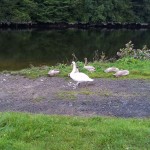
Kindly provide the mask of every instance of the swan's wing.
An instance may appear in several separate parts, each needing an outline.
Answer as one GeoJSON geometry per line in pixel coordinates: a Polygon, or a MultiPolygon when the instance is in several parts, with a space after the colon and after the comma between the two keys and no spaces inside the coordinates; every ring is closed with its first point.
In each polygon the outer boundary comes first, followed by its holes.
{"type": "Polygon", "coordinates": [[[94,79],[89,78],[86,74],[79,72],[80,73],[75,73],[71,76],[73,80],[81,82],[88,81],[92,81],[94,79]]]}

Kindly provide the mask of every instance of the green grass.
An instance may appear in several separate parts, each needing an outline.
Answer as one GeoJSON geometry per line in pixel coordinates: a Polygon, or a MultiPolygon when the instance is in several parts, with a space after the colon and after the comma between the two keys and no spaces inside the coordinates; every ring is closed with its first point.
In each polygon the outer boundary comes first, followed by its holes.
{"type": "MultiPolygon", "coordinates": [[[[104,88],[101,90],[101,89],[93,91],[89,89],[85,88],[80,88],[80,90],[78,91],[73,90],[65,91],[63,90],[55,93],[55,97],[56,99],[67,100],[76,100],[79,94],[80,95],[85,95],[91,96],[93,95],[102,96],[106,97],[105,96],[109,97],[107,96],[122,96],[120,97],[126,96],[124,97],[131,96],[129,97],[133,96],[133,94],[127,95],[127,93],[120,93],[122,94],[114,93],[114,92],[104,88]]],[[[135,96],[135,93],[134,94],[135,96]]]]}
{"type": "Polygon", "coordinates": [[[55,92],[55,97],[58,99],[62,99],[65,100],[63,99],[68,100],[75,100],[77,97],[78,93],[75,91],[60,91],[56,93],[55,92]]]}
{"type": "MultiPolygon", "coordinates": [[[[114,62],[106,62],[96,61],[92,63],[89,63],[89,65],[93,65],[96,69],[96,71],[92,73],[91,73],[83,68],[84,65],[83,62],[77,62],[80,72],[83,72],[87,74],[92,78],[108,78],[115,79],[115,77],[113,75],[113,73],[105,73],[104,71],[106,68],[114,66],[119,68],[120,69],[126,69],[130,71],[130,74],[127,76],[121,77],[121,79],[150,79],[150,60],[139,60],[131,58],[124,58],[114,62]]],[[[71,71],[72,69],[71,65],[62,64],[58,64],[58,65],[50,67],[33,67],[25,69],[19,71],[15,71],[7,72],[13,74],[18,74],[29,77],[30,78],[36,78],[42,76],[47,76],[48,71],[51,69],[59,69],[60,71],[59,77],[68,77],[68,75],[71,71]]]]}
{"type": "Polygon", "coordinates": [[[42,115],[38,115],[18,113],[13,113],[0,113],[0,149],[3,150],[128,150],[148,150],[150,146],[150,119],[126,119],[116,118],[94,117],[89,118],[87,117],[83,118],[83,117],[56,116],[42,115]]]}

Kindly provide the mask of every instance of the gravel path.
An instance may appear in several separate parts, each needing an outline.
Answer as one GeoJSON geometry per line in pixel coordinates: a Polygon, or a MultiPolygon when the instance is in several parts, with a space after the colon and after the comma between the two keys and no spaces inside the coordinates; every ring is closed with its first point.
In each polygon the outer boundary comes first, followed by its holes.
{"type": "Polygon", "coordinates": [[[56,114],[68,115],[93,116],[98,115],[105,116],[128,117],[150,117],[150,80],[125,80],[97,79],[91,84],[85,85],[87,84],[82,83],[77,89],[73,89],[73,84],[71,79],[67,78],[47,77],[43,77],[35,79],[31,79],[25,78],[21,76],[15,76],[7,74],[0,74],[0,112],[7,111],[29,112],[33,113],[56,114]]]}

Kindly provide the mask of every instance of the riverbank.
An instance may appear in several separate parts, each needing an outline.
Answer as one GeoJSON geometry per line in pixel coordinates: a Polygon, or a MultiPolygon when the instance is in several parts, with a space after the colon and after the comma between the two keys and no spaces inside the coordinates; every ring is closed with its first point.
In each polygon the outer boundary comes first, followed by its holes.
{"type": "MultiPolygon", "coordinates": [[[[130,72],[128,76],[124,76],[120,78],[123,79],[150,79],[150,71],[149,67],[150,65],[150,61],[148,60],[140,60],[132,58],[124,58],[112,62],[108,61],[99,61],[89,62],[88,65],[94,66],[96,69],[96,71],[91,73],[88,70],[84,69],[84,63],[79,61],[77,61],[77,65],[80,72],[84,72],[85,73],[92,78],[106,78],[113,79],[114,81],[115,77],[112,75],[115,73],[105,73],[104,70],[109,67],[116,67],[120,69],[129,70],[129,72],[130,72]]],[[[56,69],[60,71],[60,74],[58,74],[58,77],[68,77],[68,75],[71,71],[72,70],[72,66],[67,64],[57,64],[59,65],[51,66],[44,66],[36,67],[32,66],[29,68],[24,69],[17,71],[3,71],[3,73],[8,73],[14,75],[21,75],[30,78],[35,78],[44,77],[48,76],[48,71],[52,69],[56,69]]]]}
{"type": "Polygon", "coordinates": [[[43,29],[66,29],[70,28],[83,29],[88,29],[92,28],[99,29],[97,28],[102,29],[102,28],[111,29],[141,29],[150,29],[150,23],[119,23],[119,22],[99,23],[93,24],[95,23],[69,23],[65,22],[55,23],[14,23],[10,22],[6,23],[1,22],[0,25],[0,29],[43,29]]]}
{"type": "Polygon", "coordinates": [[[114,61],[113,59],[111,63],[111,61],[105,60],[105,56],[101,55],[99,61],[95,61],[88,64],[95,67],[96,72],[90,72],[84,68],[84,63],[82,62],[76,61],[79,71],[85,73],[89,76],[95,80],[92,83],[87,85],[83,83],[78,87],[74,90],[74,84],[68,75],[72,69],[71,65],[63,64],[59,64],[55,66],[45,66],[37,67],[31,66],[31,68],[24,69],[19,71],[5,71],[1,72],[0,77],[0,92],[1,90],[0,99],[1,100],[0,107],[0,111],[19,111],[37,113],[54,114],[77,115],[89,116],[98,115],[124,117],[150,117],[150,100],[149,102],[150,94],[150,72],[149,65],[150,67],[149,55],[149,51],[144,49],[140,50],[138,48],[137,52],[136,59],[132,57],[133,46],[132,42],[128,42],[125,49],[120,49],[120,54],[123,58],[114,61]],[[118,78],[114,77],[113,73],[106,73],[104,70],[107,68],[112,66],[116,67],[120,69],[129,70],[129,75],[118,78]],[[51,69],[58,69],[61,73],[56,77],[48,77],[48,71],[51,69]]]}

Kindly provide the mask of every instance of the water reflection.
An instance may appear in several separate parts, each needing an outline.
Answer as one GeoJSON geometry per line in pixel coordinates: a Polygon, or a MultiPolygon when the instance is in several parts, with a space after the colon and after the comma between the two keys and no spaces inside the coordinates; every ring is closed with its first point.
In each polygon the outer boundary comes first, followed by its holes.
{"type": "Polygon", "coordinates": [[[99,54],[103,51],[108,57],[114,56],[119,49],[123,47],[128,41],[132,40],[135,45],[135,47],[140,48],[145,44],[150,48],[150,30],[91,30],[80,30],[71,29],[67,30],[55,30],[33,31],[14,31],[10,30],[0,31],[0,70],[15,70],[27,67],[31,64],[36,66],[43,65],[54,65],[62,62],[66,63],[72,60],[72,53],[75,53],[79,60],[83,60],[84,56],[88,58],[88,60],[92,60],[94,56],[94,51],[99,50],[99,54]]]}

